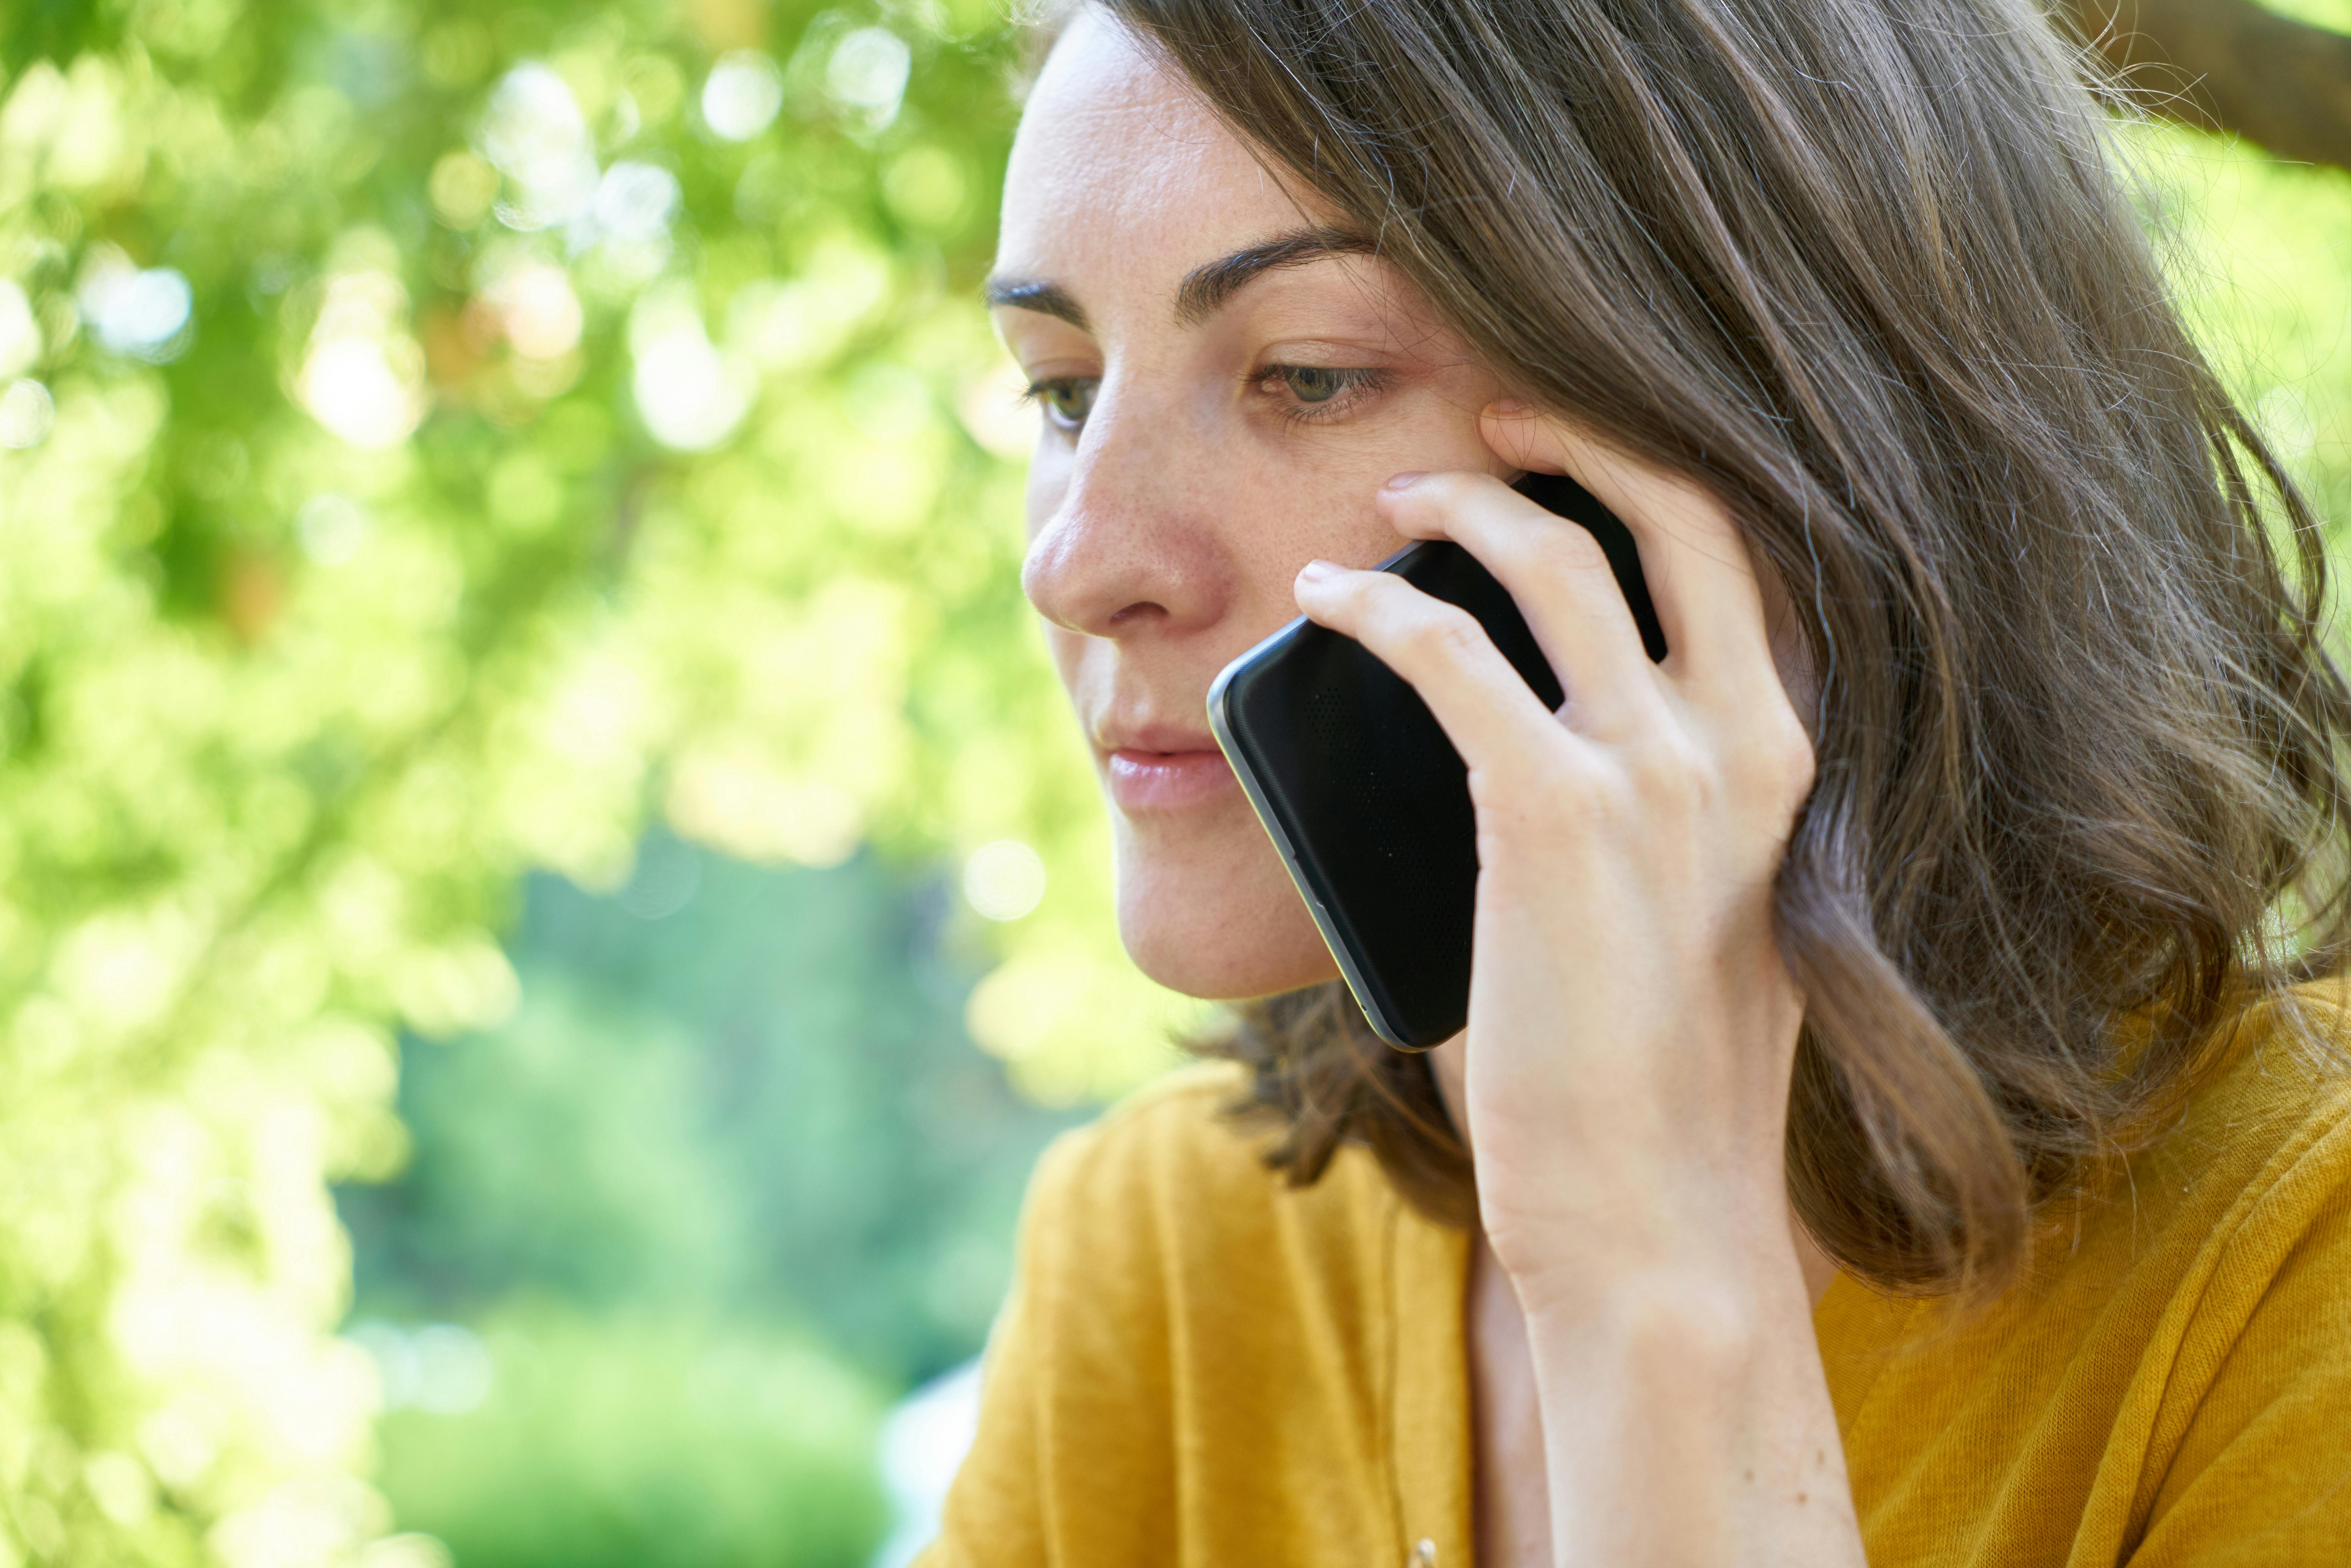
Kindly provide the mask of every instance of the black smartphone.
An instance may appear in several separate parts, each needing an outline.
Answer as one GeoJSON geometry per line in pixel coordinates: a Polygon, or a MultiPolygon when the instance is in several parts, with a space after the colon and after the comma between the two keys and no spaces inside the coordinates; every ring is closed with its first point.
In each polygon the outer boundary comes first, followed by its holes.
{"type": "MultiPolygon", "coordinates": [[[[1400,1049],[1427,1050],[1458,1032],[1467,1021],[1478,857],[1466,766],[1419,695],[1357,642],[1301,618],[1237,659],[1221,673],[1207,696],[1211,727],[1375,1033],[1400,1049]]],[[[1429,594],[1468,610],[1546,706],[1560,706],[1563,692],[1510,594],[1467,550],[1448,541],[1420,541],[1381,564],[1429,594]]],[[[1653,660],[1665,657],[1665,644],[1629,530],[1594,496],[1564,476],[1528,474],[1515,487],[1543,507],[1588,528],[1601,542],[1653,660]]]]}

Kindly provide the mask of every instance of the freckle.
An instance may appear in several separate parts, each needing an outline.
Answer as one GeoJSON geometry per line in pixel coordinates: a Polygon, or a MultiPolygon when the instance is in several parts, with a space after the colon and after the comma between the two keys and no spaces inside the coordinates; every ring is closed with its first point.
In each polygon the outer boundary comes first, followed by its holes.
{"type": "Polygon", "coordinates": [[[1799,1506],[1804,1506],[1808,1501],[1808,1494],[1801,1490],[1797,1495],[1796,1500],[1799,1506]]]}
{"type": "Polygon", "coordinates": [[[1750,1469],[1744,1471],[1743,1478],[1744,1481],[1750,1483],[1754,1480],[1754,1474],[1753,1469],[1750,1469]]]}

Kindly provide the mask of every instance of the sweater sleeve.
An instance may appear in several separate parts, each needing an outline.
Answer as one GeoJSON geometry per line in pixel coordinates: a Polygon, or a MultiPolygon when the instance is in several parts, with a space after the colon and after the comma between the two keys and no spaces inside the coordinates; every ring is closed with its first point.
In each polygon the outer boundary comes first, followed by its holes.
{"type": "Polygon", "coordinates": [[[2351,1124],[2336,1124],[2322,1134],[2272,1196],[2262,1222],[2273,1231],[2266,1247],[2273,1273],[2207,1387],[2157,1493],[2146,1532],[2128,1560],[2131,1568],[2252,1568],[2253,1564],[2351,1563],[2351,1124]]]}

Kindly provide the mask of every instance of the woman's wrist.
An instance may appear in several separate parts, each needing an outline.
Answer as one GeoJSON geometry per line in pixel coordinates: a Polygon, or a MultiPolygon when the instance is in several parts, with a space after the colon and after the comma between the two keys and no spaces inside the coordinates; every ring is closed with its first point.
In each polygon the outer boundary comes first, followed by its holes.
{"type": "Polygon", "coordinates": [[[1810,1343],[1809,1299],[1801,1265],[1791,1247],[1782,1256],[1761,1248],[1708,1255],[1693,1248],[1669,1257],[1653,1250],[1639,1256],[1585,1249],[1554,1251],[1539,1261],[1513,1260],[1500,1249],[1496,1252],[1531,1328],[1635,1352],[1660,1344],[1677,1348],[1710,1365],[1735,1366],[1774,1333],[1801,1332],[1810,1343]]]}
{"type": "Polygon", "coordinates": [[[1561,1562],[1686,1563],[1803,1562],[1815,1564],[1864,1563],[1835,1418],[1811,1327],[1801,1272],[1792,1257],[1784,1270],[1740,1270],[1680,1264],[1519,1281],[1545,1440],[1555,1551],[1561,1562]]]}
{"type": "Polygon", "coordinates": [[[1686,1301],[1712,1318],[1766,1310],[1767,1304],[1808,1300],[1792,1215],[1779,1169],[1690,1168],[1687,1155],[1649,1160],[1627,1151],[1569,1159],[1545,1158],[1540,1170],[1512,1169],[1479,1147],[1479,1174],[1484,1224],[1489,1244],[1525,1311],[1602,1318],[1647,1310],[1653,1303],[1686,1301]]]}

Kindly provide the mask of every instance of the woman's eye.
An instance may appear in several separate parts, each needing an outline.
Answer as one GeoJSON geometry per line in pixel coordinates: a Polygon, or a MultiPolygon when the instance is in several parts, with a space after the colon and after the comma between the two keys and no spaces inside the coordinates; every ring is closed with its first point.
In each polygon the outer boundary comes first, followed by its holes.
{"type": "Polygon", "coordinates": [[[1065,431],[1074,431],[1081,426],[1091,411],[1100,383],[1098,378],[1058,378],[1032,382],[1028,394],[1040,402],[1050,424],[1065,431]]]}
{"type": "Polygon", "coordinates": [[[1384,377],[1380,370],[1270,364],[1252,378],[1262,391],[1283,402],[1288,416],[1302,419],[1331,415],[1358,401],[1353,394],[1374,392],[1384,377]]]}
{"type": "Polygon", "coordinates": [[[1348,388],[1350,373],[1330,367],[1276,367],[1275,372],[1302,403],[1323,403],[1348,388]]]}

